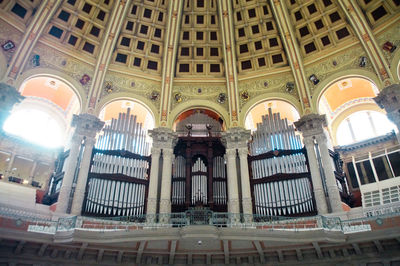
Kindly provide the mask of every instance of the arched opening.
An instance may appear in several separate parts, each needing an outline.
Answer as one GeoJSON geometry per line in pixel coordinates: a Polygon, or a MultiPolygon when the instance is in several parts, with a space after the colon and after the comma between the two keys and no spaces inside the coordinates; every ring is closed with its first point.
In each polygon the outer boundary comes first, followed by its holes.
{"type": "Polygon", "coordinates": [[[221,116],[215,112],[207,109],[200,109],[196,108],[184,112],[179,115],[175,121],[173,129],[178,133],[179,138],[174,150],[175,158],[173,166],[172,183],[172,194],[171,199],[173,212],[181,212],[186,211],[190,216],[205,215],[210,211],[219,212],[226,212],[228,199],[227,194],[226,169],[226,164],[224,158],[225,148],[221,141],[221,132],[225,130],[225,124],[221,116]]]}
{"type": "Polygon", "coordinates": [[[10,134],[20,137],[30,142],[47,147],[52,148],[64,146],[67,140],[70,127],[70,123],[73,114],[79,113],[80,107],[80,103],[78,98],[71,87],[66,83],[56,78],[50,77],[35,77],[24,82],[19,90],[22,95],[26,97],[22,102],[14,107],[11,114],[4,124],[4,130],[10,134]]]}
{"type": "Polygon", "coordinates": [[[197,108],[195,109],[191,109],[184,112],[179,115],[174,122],[173,126],[173,130],[179,134],[184,135],[190,133],[191,136],[207,136],[211,131],[219,135],[223,131],[224,131],[226,126],[224,121],[222,117],[217,113],[207,109],[197,108]]]}
{"type": "Polygon", "coordinates": [[[250,110],[246,116],[245,121],[245,127],[253,132],[253,131],[257,130],[257,124],[262,123],[262,117],[269,113],[269,112],[277,114],[283,119],[287,119],[288,123],[292,124],[300,118],[300,116],[296,108],[288,102],[280,100],[267,100],[256,105],[252,108],[250,110]]]}
{"type": "Polygon", "coordinates": [[[377,94],[378,90],[374,83],[364,78],[353,77],[351,78],[346,78],[336,81],[324,90],[319,99],[318,105],[319,113],[326,114],[329,129],[334,145],[345,145],[350,144],[386,134],[395,129],[395,127],[381,111],[381,110],[375,103],[373,99],[377,94]]]}

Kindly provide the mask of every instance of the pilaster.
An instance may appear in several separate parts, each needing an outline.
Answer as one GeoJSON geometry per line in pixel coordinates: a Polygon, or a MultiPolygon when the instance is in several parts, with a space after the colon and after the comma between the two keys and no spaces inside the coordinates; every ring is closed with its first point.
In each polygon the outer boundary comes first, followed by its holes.
{"type": "Polygon", "coordinates": [[[180,30],[183,5],[184,1],[182,0],[175,0],[169,2],[169,9],[167,29],[167,35],[165,41],[165,46],[164,51],[166,51],[164,55],[162,74],[161,91],[161,118],[160,125],[164,128],[167,124],[168,116],[169,112],[171,95],[175,70],[177,50],[179,39],[179,32],[180,30]]]}
{"type": "Polygon", "coordinates": [[[339,0],[338,2],[342,8],[342,9],[353,28],[365,50],[368,55],[371,62],[378,76],[379,76],[386,86],[391,85],[394,79],[391,72],[389,64],[386,60],[383,54],[367,21],[363,12],[360,8],[358,3],[354,0],[339,0]]]}
{"type": "Polygon", "coordinates": [[[101,46],[96,64],[93,80],[94,81],[91,86],[89,90],[88,106],[86,107],[88,112],[93,112],[96,105],[97,101],[100,97],[103,86],[104,79],[106,75],[109,63],[117,40],[128,9],[130,6],[131,0],[120,0],[114,4],[114,8],[109,19],[108,25],[106,29],[104,39],[101,46]]]}
{"type": "Polygon", "coordinates": [[[234,36],[234,30],[232,14],[231,10],[233,9],[231,5],[232,1],[228,0],[221,0],[217,2],[221,28],[222,38],[224,48],[224,58],[226,70],[226,81],[228,94],[229,104],[229,109],[231,121],[229,122],[234,126],[238,126],[239,95],[238,90],[237,72],[236,65],[235,45],[234,36]]]}
{"type": "Polygon", "coordinates": [[[285,1],[281,0],[270,0],[271,7],[273,11],[279,28],[282,35],[282,39],[288,58],[298,91],[300,97],[300,101],[302,108],[305,113],[310,113],[311,109],[310,101],[311,101],[306,75],[300,50],[297,39],[290,20],[290,16],[287,9],[285,1]]]}

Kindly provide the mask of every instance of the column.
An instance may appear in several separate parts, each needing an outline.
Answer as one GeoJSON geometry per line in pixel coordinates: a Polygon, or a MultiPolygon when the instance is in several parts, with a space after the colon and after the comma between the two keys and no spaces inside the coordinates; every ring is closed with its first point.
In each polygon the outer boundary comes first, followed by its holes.
{"type": "Polygon", "coordinates": [[[247,147],[243,147],[238,150],[239,154],[240,166],[240,172],[241,176],[240,178],[241,182],[242,194],[242,203],[243,213],[246,214],[245,220],[247,221],[251,221],[251,217],[253,213],[252,210],[252,202],[251,193],[250,182],[248,164],[248,149],[247,147]]]}
{"type": "Polygon", "coordinates": [[[312,137],[308,137],[303,139],[307,152],[308,162],[309,164],[314,193],[315,201],[318,214],[324,214],[328,213],[328,209],[327,205],[324,191],[321,177],[315,151],[314,141],[312,137]]]}
{"type": "MultiPolygon", "coordinates": [[[[306,143],[306,147],[308,154],[310,166],[310,170],[312,177],[314,190],[318,192],[319,199],[316,198],[317,205],[321,205],[319,201],[322,197],[319,191],[322,187],[322,183],[320,184],[321,177],[317,173],[319,169],[318,166],[314,160],[315,153],[313,140],[314,136],[320,149],[321,158],[323,166],[322,169],[325,176],[328,192],[329,202],[332,212],[339,212],[343,211],[340,196],[335,177],[333,163],[330,157],[327,142],[328,141],[323,128],[327,126],[325,115],[310,114],[302,117],[299,121],[295,122],[296,128],[301,131],[306,143]],[[316,169],[313,172],[312,169],[316,169]]],[[[316,207],[319,210],[324,211],[324,205],[316,207]]]]}
{"type": "Polygon", "coordinates": [[[163,164],[162,173],[161,188],[160,203],[160,214],[167,214],[171,213],[171,185],[172,171],[173,149],[171,148],[163,148],[163,164]]]}
{"type": "Polygon", "coordinates": [[[8,117],[14,105],[22,101],[25,97],[21,96],[17,90],[13,87],[5,83],[0,83],[0,107],[1,105],[0,112],[0,132],[2,131],[4,122],[8,117]]]}
{"type": "Polygon", "coordinates": [[[56,211],[59,213],[66,213],[68,208],[70,196],[72,188],[73,179],[74,179],[75,170],[77,166],[78,157],[80,149],[81,144],[83,139],[83,136],[74,133],[74,134],[71,140],[69,154],[65,162],[64,175],[58,198],[56,211]]]}
{"type": "Polygon", "coordinates": [[[398,142],[400,143],[400,84],[394,84],[384,88],[379,94],[378,96],[374,98],[375,102],[383,109],[387,112],[387,116],[389,120],[390,120],[396,125],[397,129],[397,134],[396,134],[398,142]]]}
{"type": "MultiPolygon", "coordinates": [[[[158,182],[159,176],[158,178],[159,168],[159,161],[160,157],[161,149],[153,146],[151,152],[151,162],[150,177],[148,190],[147,209],[147,216],[154,216],[156,213],[157,204],[158,182]]],[[[152,222],[149,220],[148,218],[148,222],[152,222]]]]}
{"type": "Polygon", "coordinates": [[[237,177],[236,154],[236,149],[226,149],[227,172],[228,190],[228,212],[235,214],[236,214],[240,213],[239,200],[238,188],[237,177]]]}
{"type": "Polygon", "coordinates": [[[81,215],[82,207],[85,195],[87,181],[90,164],[91,163],[92,151],[96,141],[95,138],[88,137],[84,139],[84,150],[80,168],[77,182],[74,193],[74,196],[71,209],[71,214],[76,215],[81,215]]]}
{"type": "Polygon", "coordinates": [[[70,206],[70,201],[72,200],[71,214],[80,215],[86,187],[88,173],[90,165],[92,150],[94,146],[96,134],[101,130],[105,123],[93,115],[87,114],[81,114],[79,115],[74,115],[71,126],[76,128],[73,136],[69,155],[66,161],[66,168],[61,189],[60,192],[57,205],[57,212],[62,213],[66,213],[70,206]],[[79,166],[78,164],[78,159],[83,139],[84,141],[85,149],[79,166]],[[73,182],[76,175],[77,175],[75,190],[73,190],[74,186],[73,182]]]}
{"type": "Polygon", "coordinates": [[[177,139],[177,134],[170,129],[164,127],[160,127],[148,131],[153,140],[154,157],[152,157],[152,162],[150,178],[147,214],[156,214],[158,186],[158,180],[159,158],[161,150],[163,160],[161,181],[160,210],[159,209],[160,214],[165,214],[160,217],[160,223],[168,223],[169,215],[171,212],[171,199],[172,165],[174,155],[173,154],[173,148],[177,139]]]}

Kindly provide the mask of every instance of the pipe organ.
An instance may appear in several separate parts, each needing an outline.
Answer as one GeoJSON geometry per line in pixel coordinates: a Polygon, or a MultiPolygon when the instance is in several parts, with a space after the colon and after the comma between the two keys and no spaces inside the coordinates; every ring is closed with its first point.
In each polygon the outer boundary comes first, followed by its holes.
{"type": "Polygon", "coordinates": [[[150,145],[146,140],[146,132],[143,128],[142,124],[137,122],[137,117],[131,114],[129,107],[126,113],[120,113],[118,119],[112,119],[110,125],[105,126],[93,150],[90,170],[89,170],[84,203],[82,210],[83,215],[102,216],[137,216],[145,214],[145,209],[148,190],[148,183],[150,167],[150,160],[149,151],[150,145]]]}
{"type": "Polygon", "coordinates": [[[175,156],[175,160],[173,166],[172,189],[172,194],[171,199],[173,212],[182,212],[194,207],[202,207],[214,211],[225,212],[227,208],[226,169],[225,160],[223,156],[225,153],[225,148],[222,144],[219,137],[195,137],[188,136],[184,137],[180,137],[174,150],[175,156]]]}
{"type": "Polygon", "coordinates": [[[289,125],[287,119],[281,119],[280,114],[272,113],[270,108],[268,114],[262,117],[262,122],[257,124],[257,129],[253,134],[252,141],[250,144],[250,154],[248,158],[253,204],[253,212],[259,216],[286,216],[315,215],[316,211],[311,179],[306,153],[299,137],[295,132],[293,125],[289,125]]]}

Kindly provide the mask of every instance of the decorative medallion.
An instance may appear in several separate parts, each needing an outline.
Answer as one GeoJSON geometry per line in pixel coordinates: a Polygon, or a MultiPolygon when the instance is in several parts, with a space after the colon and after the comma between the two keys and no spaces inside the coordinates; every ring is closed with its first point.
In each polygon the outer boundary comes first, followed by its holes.
{"type": "Polygon", "coordinates": [[[367,58],[365,56],[361,56],[359,59],[359,66],[361,67],[365,67],[367,62],[367,58]]]}
{"type": "Polygon", "coordinates": [[[84,74],[80,80],[80,82],[82,85],[86,85],[91,79],[89,75],[85,74],[84,74]]]}
{"type": "Polygon", "coordinates": [[[107,81],[105,84],[105,91],[108,93],[112,93],[114,89],[113,90],[113,86],[112,82],[107,81]]]}
{"type": "Polygon", "coordinates": [[[35,53],[32,59],[32,63],[34,67],[40,66],[40,55],[36,54],[35,53]]]}
{"type": "Polygon", "coordinates": [[[241,99],[245,101],[249,100],[250,97],[248,92],[246,89],[244,92],[243,90],[240,94],[241,99]]]}
{"type": "Polygon", "coordinates": [[[225,93],[221,93],[219,94],[217,99],[218,103],[222,104],[223,103],[226,101],[226,94],[225,93]]]}
{"type": "Polygon", "coordinates": [[[182,102],[183,98],[182,100],[182,96],[181,93],[176,93],[174,96],[175,101],[178,103],[182,102]]]}
{"type": "Polygon", "coordinates": [[[392,43],[393,42],[388,41],[384,43],[383,48],[386,51],[390,52],[390,53],[394,52],[397,47],[397,46],[392,43]]]}
{"type": "Polygon", "coordinates": [[[15,48],[15,44],[10,40],[7,40],[2,46],[2,47],[4,51],[8,51],[14,48],[15,48]]]}
{"type": "Polygon", "coordinates": [[[202,93],[202,89],[200,88],[199,87],[197,91],[200,95],[202,93]]]}
{"type": "Polygon", "coordinates": [[[268,87],[268,82],[266,80],[264,83],[264,87],[268,87]]]}
{"type": "Polygon", "coordinates": [[[321,81],[315,76],[317,75],[313,74],[309,77],[309,80],[315,85],[316,85],[321,81]]]}
{"type": "Polygon", "coordinates": [[[152,92],[149,97],[149,99],[153,101],[157,101],[159,97],[159,92],[155,91],[152,91],[152,92]]]}
{"type": "Polygon", "coordinates": [[[291,93],[294,91],[294,86],[296,85],[292,82],[287,82],[285,88],[286,92],[291,93]]]}

